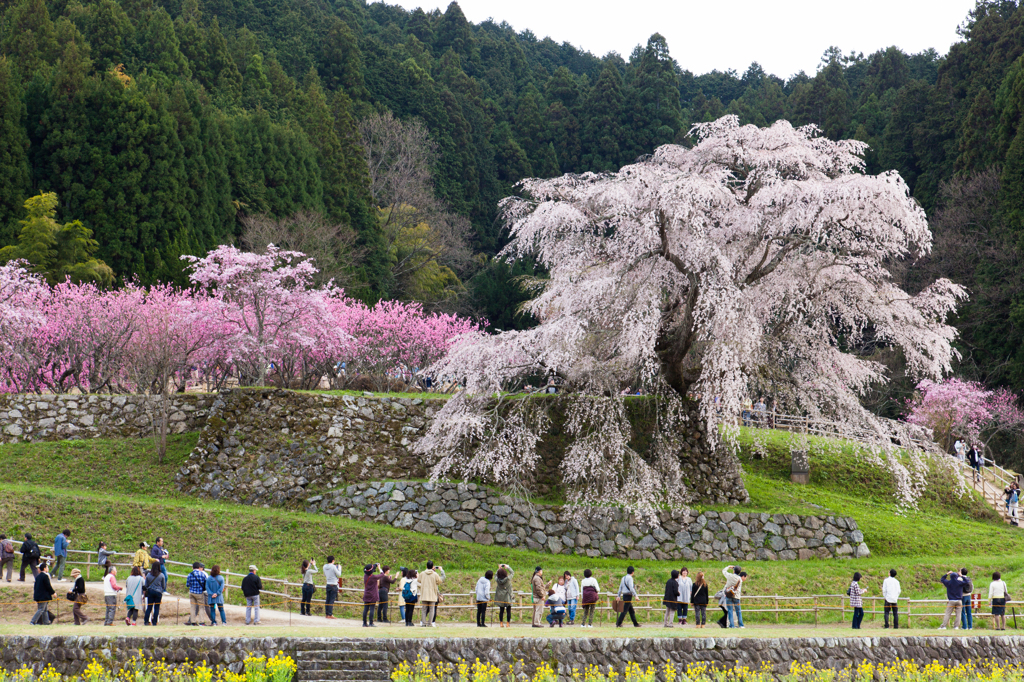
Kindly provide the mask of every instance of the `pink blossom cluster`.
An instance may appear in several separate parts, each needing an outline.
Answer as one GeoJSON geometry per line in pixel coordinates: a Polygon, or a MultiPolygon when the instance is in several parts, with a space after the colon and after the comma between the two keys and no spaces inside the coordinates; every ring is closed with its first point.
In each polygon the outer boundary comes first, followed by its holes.
{"type": "Polygon", "coordinates": [[[201,382],[210,387],[223,386],[229,378],[248,384],[316,387],[323,376],[336,376],[344,365],[349,373],[411,375],[439,359],[459,336],[480,330],[481,325],[454,315],[426,314],[419,304],[384,301],[371,306],[347,297],[337,286],[313,286],[314,266],[303,254],[270,248],[263,254],[248,253],[223,245],[202,258],[190,257],[194,289],[179,289],[165,284],[146,288],[133,284],[118,290],[104,291],[91,284],[64,283],[52,288],[15,262],[0,267],[0,392],[170,392],[201,382]]]}
{"type": "Polygon", "coordinates": [[[924,380],[917,385],[918,394],[908,402],[907,422],[930,428],[938,440],[947,446],[954,437],[980,444],[999,431],[1021,427],[1024,423],[1024,413],[1018,405],[1017,395],[1003,388],[988,390],[979,382],[961,380],[955,377],[939,382],[924,380]]]}

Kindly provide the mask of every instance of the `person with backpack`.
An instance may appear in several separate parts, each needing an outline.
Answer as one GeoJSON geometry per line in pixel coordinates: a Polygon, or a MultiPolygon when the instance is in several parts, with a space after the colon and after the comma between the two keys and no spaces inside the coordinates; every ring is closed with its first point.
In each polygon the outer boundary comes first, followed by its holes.
{"type": "Polygon", "coordinates": [[[13,567],[14,567],[15,552],[13,542],[4,535],[0,535],[0,574],[1,576],[6,565],[6,581],[10,583],[12,580],[13,567]]]}
{"type": "Polygon", "coordinates": [[[670,577],[666,583],[663,598],[663,605],[665,608],[664,627],[674,627],[674,617],[677,612],[680,600],[679,597],[679,570],[672,570],[670,577]]]}
{"type": "Polygon", "coordinates": [[[694,607],[694,624],[697,629],[703,629],[706,624],[706,611],[709,600],[709,587],[706,581],[704,572],[698,572],[696,578],[693,583],[690,600],[694,607]]]}
{"type": "Polygon", "coordinates": [[[37,610],[31,619],[30,624],[37,625],[35,624],[49,625],[51,622],[48,607],[53,598],[55,591],[52,586],[48,572],[48,562],[44,561],[37,568],[34,585],[33,598],[37,605],[37,610]]]}
{"type": "Polygon", "coordinates": [[[146,600],[147,604],[144,617],[144,626],[155,626],[158,624],[162,598],[167,589],[167,583],[166,578],[160,568],[160,564],[155,562],[146,578],[145,587],[146,600]]]}
{"type": "Polygon", "coordinates": [[[639,596],[635,585],[634,576],[635,570],[633,566],[629,566],[625,576],[620,580],[620,584],[616,596],[624,602],[623,609],[619,614],[616,621],[616,628],[621,627],[628,614],[634,626],[639,628],[640,624],[638,623],[633,605],[633,600],[639,596]]]}
{"type": "Polygon", "coordinates": [[[75,625],[81,625],[88,622],[89,618],[85,616],[81,609],[88,601],[86,594],[86,587],[84,578],[81,576],[81,572],[77,567],[71,570],[71,578],[73,585],[68,596],[73,599],[74,607],[73,605],[72,613],[75,625]]]}
{"type": "Polygon", "coordinates": [[[26,575],[26,568],[30,568],[33,578],[39,574],[38,565],[41,554],[39,546],[33,539],[31,533],[24,533],[24,539],[20,549],[22,556],[19,581],[24,583],[26,575]]]}
{"type": "Polygon", "coordinates": [[[53,545],[55,561],[52,571],[52,575],[60,582],[64,582],[63,575],[67,560],[70,541],[70,529],[65,529],[55,537],[53,545]]]}
{"type": "Polygon", "coordinates": [[[512,606],[514,599],[514,595],[512,587],[512,579],[514,575],[514,571],[506,564],[499,564],[496,576],[496,581],[495,602],[498,606],[499,610],[499,627],[511,627],[512,606]]]}
{"type": "Polygon", "coordinates": [[[594,576],[592,570],[588,568],[584,570],[584,579],[581,583],[581,604],[583,608],[583,613],[581,621],[581,627],[588,628],[593,628],[593,617],[598,599],[600,590],[598,582],[594,576]]]}
{"type": "Polygon", "coordinates": [[[405,577],[401,580],[400,587],[402,597],[405,603],[405,611],[404,616],[406,627],[413,627],[413,617],[415,606],[419,599],[420,584],[418,578],[418,572],[414,569],[408,568],[405,573],[405,577]]]}
{"type": "Polygon", "coordinates": [[[479,578],[475,587],[475,592],[477,611],[477,617],[476,619],[477,627],[486,627],[486,610],[491,598],[490,592],[491,588],[491,581],[494,576],[493,571],[487,570],[484,575],[479,578]]]}
{"type": "Polygon", "coordinates": [[[301,574],[303,577],[302,592],[302,596],[300,604],[300,615],[311,616],[311,608],[313,596],[316,590],[313,574],[317,573],[317,569],[314,558],[302,561],[301,574]]]}

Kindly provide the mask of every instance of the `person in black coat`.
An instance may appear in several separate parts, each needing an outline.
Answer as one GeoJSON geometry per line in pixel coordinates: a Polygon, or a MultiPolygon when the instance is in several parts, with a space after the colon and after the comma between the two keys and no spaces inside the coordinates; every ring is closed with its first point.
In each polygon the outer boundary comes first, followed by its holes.
{"type": "Polygon", "coordinates": [[[39,568],[39,572],[35,579],[33,600],[37,603],[37,610],[30,622],[32,625],[39,624],[47,625],[51,623],[48,610],[49,604],[52,600],[55,591],[52,586],[48,572],[48,566],[47,562],[43,562],[39,568]]]}
{"type": "Polygon", "coordinates": [[[706,624],[706,610],[710,597],[708,584],[705,579],[704,572],[698,572],[691,591],[691,602],[694,607],[694,621],[696,629],[703,629],[706,624]]]}
{"type": "Polygon", "coordinates": [[[23,542],[20,549],[22,556],[22,560],[19,581],[24,582],[26,577],[26,567],[31,568],[32,576],[37,576],[39,572],[37,565],[41,554],[39,546],[33,539],[31,533],[25,533],[23,542]]]}
{"type": "Polygon", "coordinates": [[[666,609],[664,624],[665,627],[673,627],[674,616],[677,611],[679,604],[679,570],[672,570],[670,579],[666,582],[663,600],[663,604],[666,609]]]}
{"type": "Polygon", "coordinates": [[[71,592],[74,597],[74,604],[72,612],[74,619],[74,624],[79,625],[87,623],[90,619],[83,614],[80,608],[83,606],[86,589],[85,581],[79,569],[76,568],[71,571],[71,577],[74,582],[71,592]]]}

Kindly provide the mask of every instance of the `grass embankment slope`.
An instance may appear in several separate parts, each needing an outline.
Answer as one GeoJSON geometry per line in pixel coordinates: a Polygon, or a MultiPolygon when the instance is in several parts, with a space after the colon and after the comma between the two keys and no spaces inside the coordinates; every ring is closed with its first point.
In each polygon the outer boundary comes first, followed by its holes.
{"type": "MultiPolygon", "coordinates": [[[[612,587],[629,562],[637,566],[641,591],[659,593],[674,563],[561,557],[496,547],[485,547],[358,522],[296,512],[198,500],[176,493],[173,478],[197,439],[196,433],[172,437],[166,461],[158,465],[150,439],[0,445],[0,531],[17,536],[28,530],[47,543],[64,526],[72,528],[73,548],[94,550],[101,539],[117,551],[132,551],[141,540],[164,535],[173,559],[190,562],[197,559],[237,571],[254,562],[265,576],[296,579],[301,558],[337,555],[349,585],[358,584],[362,564],[371,561],[421,567],[430,559],[447,567],[449,592],[469,592],[482,571],[504,561],[517,569],[516,588],[526,590],[532,566],[542,564],[548,571],[595,569],[603,587],[612,587]]],[[[754,458],[750,434],[744,433],[742,457],[751,504],[731,510],[849,515],[856,518],[874,554],[871,558],[845,561],[763,562],[750,567],[749,594],[838,594],[844,591],[854,569],[866,575],[862,583],[875,595],[889,568],[898,568],[906,597],[939,599],[944,593],[936,578],[948,568],[966,565],[987,586],[985,574],[1000,569],[1012,587],[1024,576],[1024,534],[998,523],[977,497],[958,498],[951,492],[931,492],[922,500],[919,511],[897,516],[889,476],[849,450],[812,451],[812,485],[798,486],[788,482],[788,453],[783,434],[770,434],[763,457],[754,458]]],[[[689,568],[708,571],[715,586],[721,581],[722,562],[701,562],[689,568]]]]}

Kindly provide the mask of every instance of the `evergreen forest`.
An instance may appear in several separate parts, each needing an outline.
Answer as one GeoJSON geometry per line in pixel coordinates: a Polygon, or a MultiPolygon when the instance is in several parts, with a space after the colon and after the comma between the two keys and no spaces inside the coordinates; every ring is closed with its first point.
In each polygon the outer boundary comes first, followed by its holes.
{"type": "MultiPolygon", "coordinates": [[[[493,21],[471,24],[455,1],[443,12],[345,0],[0,0],[0,247],[19,244],[28,199],[43,192],[56,194],[56,219],[72,222],[108,287],[127,281],[186,283],[180,256],[247,239],[245,233],[269,222],[289,234],[314,225],[339,261],[338,272],[348,291],[367,301],[389,298],[417,299],[434,308],[485,316],[497,330],[529,325],[515,308],[526,297],[518,276],[535,274],[526,264],[511,267],[493,259],[504,243],[496,206],[523,177],[614,170],[668,142],[687,144],[690,125],[730,114],[761,127],[783,117],[796,125],[815,124],[830,138],[854,138],[869,143],[867,173],[898,169],[928,214],[936,238],[933,250],[891,267],[910,292],[943,275],[969,287],[971,298],[958,315],[960,375],[1024,391],[1024,8],[1015,0],[981,0],[959,27],[960,40],[944,55],[934,50],[910,55],[895,45],[868,55],[827,50],[815,74],[772,75],[753,62],[746,70],[695,74],[674,60],[664,38],[657,32],[627,55],[593,53],[493,21]],[[407,139],[424,132],[434,206],[429,212],[415,200],[387,194],[364,144],[368,119],[385,138],[391,118],[408,124],[407,139]],[[424,217],[406,221],[397,239],[387,230],[407,212],[424,217]]],[[[898,415],[911,386],[900,382],[871,399],[882,414],[898,415]]],[[[902,361],[881,348],[864,348],[900,374],[902,361]]]]}

